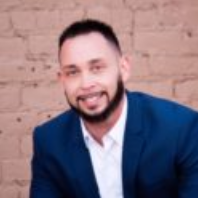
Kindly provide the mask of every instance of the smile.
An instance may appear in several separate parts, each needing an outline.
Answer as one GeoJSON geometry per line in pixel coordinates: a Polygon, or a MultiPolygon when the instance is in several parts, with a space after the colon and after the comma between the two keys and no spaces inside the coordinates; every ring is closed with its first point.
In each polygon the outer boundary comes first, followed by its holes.
{"type": "Polygon", "coordinates": [[[102,92],[96,92],[98,93],[94,93],[82,96],[81,96],[77,99],[80,100],[92,103],[92,102],[96,101],[102,96],[102,92]]]}

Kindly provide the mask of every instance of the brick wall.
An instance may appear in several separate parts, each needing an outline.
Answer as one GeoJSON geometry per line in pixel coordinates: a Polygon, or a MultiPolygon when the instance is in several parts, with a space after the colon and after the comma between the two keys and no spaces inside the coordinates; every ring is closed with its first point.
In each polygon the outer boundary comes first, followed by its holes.
{"type": "Polygon", "coordinates": [[[57,39],[59,34],[65,26],[78,19],[90,17],[104,20],[113,25],[120,39],[123,46],[123,50],[131,57],[132,67],[131,79],[126,86],[132,90],[140,90],[170,99],[198,109],[198,1],[194,0],[85,0],[0,0],[0,198],[24,198],[28,197],[29,180],[31,176],[30,169],[30,161],[32,153],[31,142],[32,131],[35,125],[44,121],[55,115],[68,107],[65,101],[62,88],[57,81],[56,73],[58,69],[57,54],[57,39]]]}

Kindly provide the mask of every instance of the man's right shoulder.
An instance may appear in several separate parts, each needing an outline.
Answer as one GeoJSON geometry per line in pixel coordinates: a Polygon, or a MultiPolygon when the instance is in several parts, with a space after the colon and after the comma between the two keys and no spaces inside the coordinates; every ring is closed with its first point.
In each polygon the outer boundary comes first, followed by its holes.
{"type": "Polygon", "coordinates": [[[37,133],[37,136],[39,133],[39,136],[58,136],[58,134],[64,131],[64,133],[69,133],[70,129],[72,129],[72,126],[76,125],[79,122],[79,118],[77,114],[72,110],[68,110],[45,122],[35,127],[34,133],[37,133]]]}

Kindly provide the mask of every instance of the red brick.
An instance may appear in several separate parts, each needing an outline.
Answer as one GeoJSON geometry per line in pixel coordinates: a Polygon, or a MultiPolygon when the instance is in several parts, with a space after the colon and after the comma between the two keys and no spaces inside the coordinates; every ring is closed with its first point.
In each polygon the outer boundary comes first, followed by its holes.
{"type": "Polygon", "coordinates": [[[4,62],[3,61],[7,62],[11,62],[15,61],[15,62],[22,59],[22,61],[25,57],[26,49],[25,42],[20,38],[0,38],[0,49],[1,53],[0,54],[0,62],[4,62]]]}
{"type": "Polygon", "coordinates": [[[131,54],[133,51],[133,40],[132,36],[128,33],[121,33],[119,34],[118,35],[118,36],[121,46],[123,53],[127,54],[131,54]]]}
{"type": "Polygon", "coordinates": [[[197,99],[198,99],[198,80],[194,79],[196,80],[191,80],[189,79],[188,81],[186,78],[184,82],[177,83],[175,87],[175,93],[176,97],[180,98],[197,99]]]}
{"type": "MultiPolygon", "coordinates": [[[[70,1],[65,2],[65,0],[60,0],[58,1],[54,0],[56,3],[54,7],[58,10],[72,10],[74,12],[81,9],[81,7],[77,5],[78,4],[74,1],[76,0],[70,1]]],[[[43,3],[44,5],[45,7],[45,3],[43,3]]],[[[43,2],[42,0],[39,1],[43,2]]]]}
{"type": "Polygon", "coordinates": [[[20,193],[20,196],[18,197],[23,198],[28,198],[29,196],[29,185],[22,187],[19,189],[20,193]]]}
{"type": "Polygon", "coordinates": [[[135,29],[142,30],[152,31],[161,30],[173,30],[177,29],[181,30],[184,25],[182,20],[181,19],[182,14],[180,8],[176,7],[172,7],[168,6],[169,7],[165,7],[162,9],[157,8],[146,10],[137,10],[135,13],[135,29]]]}
{"type": "Polygon", "coordinates": [[[0,32],[9,30],[9,29],[11,26],[9,16],[7,12],[3,12],[5,13],[0,13],[0,32]]]}
{"type": "Polygon", "coordinates": [[[1,186],[3,182],[2,175],[2,168],[1,159],[0,161],[0,193],[1,191],[1,186]]]}
{"type": "Polygon", "coordinates": [[[57,41],[57,37],[48,35],[46,36],[31,36],[28,41],[28,45],[30,53],[36,55],[43,55],[48,56],[50,55],[55,56],[57,55],[58,47],[57,49],[58,44],[57,41]]]}
{"type": "Polygon", "coordinates": [[[3,161],[2,164],[2,168],[3,182],[6,183],[12,183],[17,182],[23,184],[27,184],[27,183],[30,179],[31,174],[30,173],[30,159],[20,159],[16,160],[11,160],[3,161]]]}
{"type": "Polygon", "coordinates": [[[20,5],[21,1],[20,3],[20,0],[1,0],[1,3],[0,10],[7,11],[16,7],[20,5]]]}
{"type": "Polygon", "coordinates": [[[97,6],[103,6],[108,8],[112,8],[110,9],[114,8],[114,9],[118,7],[123,6],[123,1],[121,0],[113,0],[115,1],[109,0],[102,1],[100,0],[94,0],[96,1],[88,0],[84,1],[78,0],[74,0],[74,2],[76,2],[79,6],[86,7],[88,9],[92,9],[97,6]]]}
{"type": "Polygon", "coordinates": [[[110,10],[109,11],[111,15],[111,24],[118,33],[119,33],[119,32],[123,34],[124,33],[131,33],[133,29],[133,17],[134,19],[133,13],[132,11],[126,8],[122,8],[118,9],[119,8],[110,10]]]}
{"type": "Polygon", "coordinates": [[[148,56],[144,56],[139,54],[134,54],[136,53],[132,54],[131,61],[131,77],[133,78],[137,78],[146,77],[151,75],[150,69],[150,65],[149,60],[150,60],[148,56]]]}
{"type": "Polygon", "coordinates": [[[99,19],[103,21],[105,21],[113,26],[116,31],[119,32],[123,33],[130,32],[132,31],[133,19],[133,14],[129,9],[123,8],[118,9],[118,7],[115,11],[114,9],[110,10],[106,7],[102,6],[96,6],[98,7],[94,7],[87,12],[87,17],[92,18],[99,19]],[[119,15],[119,19],[118,21],[118,17],[119,15]]]}
{"type": "Polygon", "coordinates": [[[192,32],[195,30],[197,31],[197,27],[198,23],[196,19],[198,18],[198,7],[190,7],[172,6],[162,7],[161,9],[157,8],[146,10],[137,10],[135,13],[135,28],[139,30],[155,31],[158,30],[179,30],[181,31],[186,29],[192,32]]]}
{"type": "Polygon", "coordinates": [[[63,89],[60,88],[62,88],[61,85],[60,85],[56,83],[45,83],[47,84],[30,85],[26,86],[23,90],[22,96],[23,108],[24,109],[36,109],[41,111],[46,110],[54,110],[62,108],[67,105],[66,104],[63,89]]]}
{"type": "Polygon", "coordinates": [[[83,9],[73,9],[75,10],[71,9],[73,10],[60,10],[60,18],[61,28],[62,26],[60,33],[61,33],[63,29],[64,29],[69,25],[77,20],[81,20],[83,18],[85,14],[83,9]]]}
{"type": "Polygon", "coordinates": [[[6,185],[1,185],[0,188],[0,197],[3,198],[18,198],[19,196],[19,192],[18,188],[14,185],[10,186],[6,185]]]}
{"type": "Polygon", "coordinates": [[[187,8],[188,7],[197,7],[198,5],[198,1],[192,0],[187,0],[189,1],[183,0],[174,0],[174,3],[178,6],[187,8]]]}
{"type": "Polygon", "coordinates": [[[63,0],[62,1],[60,0],[59,1],[53,0],[27,0],[29,1],[25,0],[21,0],[21,4],[20,8],[24,9],[28,9],[45,10],[59,9],[63,8],[66,9],[73,8],[75,6],[75,2],[73,1],[67,1],[67,2],[63,0]]]}
{"type": "Polygon", "coordinates": [[[155,55],[197,55],[198,53],[198,38],[196,35],[192,37],[189,37],[189,35],[183,32],[172,31],[164,32],[159,31],[157,32],[136,32],[135,35],[135,47],[135,51],[142,52],[140,53],[145,53],[155,55]]]}
{"type": "Polygon", "coordinates": [[[170,5],[174,4],[174,1],[170,0],[157,0],[159,1],[153,0],[137,0],[139,1],[135,0],[125,0],[125,3],[126,5],[131,7],[131,8],[136,10],[137,9],[149,9],[157,7],[161,7],[165,5],[170,5]]]}
{"type": "Polygon", "coordinates": [[[24,134],[31,134],[35,126],[38,122],[38,116],[36,112],[32,112],[29,111],[25,112],[4,112],[0,113],[0,134],[2,135],[11,136],[11,137],[14,135],[22,136],[24,134]]]}
{"type": "Polygon", "coordinates": [[[59,69],[59,66],[56,60],[49,60],[51,59],[44,61],[39,60],[37,61],[25,61],[13,63],[2,63],[1,67],[0,78],[0,82],[8,82],[12,81],[17,82],[26,82],[39,81],[48,79],[49,81],[53,81],[57,80],[57,73],[59,69]]]}
{"type": "Polygon", "coordinates": [[[19,140],[17,136],[16,135],[14,136],[5,136],[1,134],[0,137],[0,160],[5,159],[9,159],[18,158],[20,155],[19,140]]]}
{"type": "Polygon", "coordinates": [[[21,147],[20,145],[21,149],[21,152],[23,157],[31,157],[32,155],[32,135],[26,135],[22,137],[21,140],[21,147]]]}
{"type": "Polygon", "coordinates": [[[18,30],[30,31],[35,29],[36,25],[36,21],[35,12],[29,11],[14,11],[16,12],[11,12],[11,16],[13,27],[18,30]]]}
{"type": "Polygon", "coordinates": [[[56,28],[60,28],[60,14],[58,10],[54,10],[56,11],[39,11],[35,13],[37,21],[37,28],[42,29],[50,30],[56,28]]]}
{"type": "Polygon", "coordinates": [[[20,87],[18,86],[12,85],[8,85],[6,86],[0,86],[0,110],[13,110],[19,108],[20,104],[20,87]]]}
{"type": "Polygon", "coordinates": [[[31,0],[25,1],[27,0],[21,0],[21,5],[22,3],[21,7],[24,9],[51,9],[55,7],[56,3],[56,1],[54,0],[49,0],[45,1],[39,0],[31,0]]]}
{"type": "Polygon", "coordinates": [[[95,7],[92,7],[94,8],[87,11],[87,15],[85,15],[89,18],[97,19],[102,21],[106,21],[105,22],[110,24],[112,22],[111,17],[111,11],[107,8],[103,6],[99,6],[95,7]]]}
{"type": "Polygon", "coordinates": [[[127,85],[128,88],[133,91],[140,91],[151,94],[162,97],[170,99],[173,99],[173,93],[172,82],[170,81],[164,81],[160,80],[162,81],[143,81],[145,82],[139,81],[130,81],[127,85]]]}
{"type": "Polygon", "coordinates": [[[58,61],[53,60],[41,61],[37,60],[39,61],[25,61],[13,63],[2,63],[1,66],[0,78],[0,82],[8,82],[12,81],[17,82],[28,82],[45,80],[47,79],[52,81],[57,80],[57,71],[59,70],[59,66],[57,62],[58,61]]]}
{"type": "Polygon", "coordinates": [[[13,26],[14,28],[19,34],[24,36],[29,35],[45,35],[54,34],[58,35],[58,32],[59,34],[61,28],[60,15],[59,11],[57,10],[53,11],[42,10],[38,11],[16,11],[11,13],[13,26]]]}
{"type": "Polygon", "coordinates": [[[65,107],[61,108],[58,110],[53,110],[49,111],[51,110],[46,110],[38,113],[38,120],[39,120],[38,124],[40,124],[49,120],[53,118],[58,115],[64,111],[68,110],[69,108],[68,104],[66,104],[65,107]]]}
{"type": "Polygon", "coordinates": [[[165,56],[159,56],[155,57],[151,57],[150,59],[150,63],[151,71],[153,75],[162,75],[169,76],[194,75],[198,74],[198,67],[197,63],[198,61],[198,57],[187,57],[165,56]]]}
{"type": "Polygon", "coordinates": [[[195,99],[191,101],[191,107],[195,109],[197,112],[198,110],[198,99],[195,99]]]}
{"type": "Polygon", "coordinates": [[[182,9],[182,15],[180,21],[184,23],[184,28],[188,30],[193,32],[193,31],[197,32],[198,28],[198,21],[196,20],[198,17],[198,2],[196,1],[195,1],[197,5],[192,7],[187,7],[187,6],[182,9]]]}
{"type": "MultiPolygon", "coordinates": [[[[0,82],[6,82],[15,81],[17,78],[17,80],[22,79],[21,65],[23,65],[23,61],[18,61],[17,59],[15,63],[15,61],[11,62],[8,61],[6,62],[3,61],[2,64],[0,60],[1,67],[0,78],[0,82]]],[[[25,76],[27,76],[26,74],[25,76]]]]}

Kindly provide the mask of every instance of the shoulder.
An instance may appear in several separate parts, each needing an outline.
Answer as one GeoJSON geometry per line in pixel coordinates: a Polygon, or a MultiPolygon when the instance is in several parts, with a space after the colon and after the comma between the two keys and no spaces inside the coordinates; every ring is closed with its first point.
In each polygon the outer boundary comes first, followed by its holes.
{"type": "Polygon", "coordinates": [[[61,128],[70,123],[73,121],[75,121],[77,117],[76,118],[76,114],[71,110],[67,110],[69,111],[66,111],[47,121],[37,126],[37,128],[40,128],[44,130],[49,129],[53,129],[59,127],[61,128]]]}
{"type": "Polygon", "coordinates": [[[35,127],[33,135],[34,140],[38,140],[44,142],[48,141],[49,142],[55,141],[62,138],[66,136],[69,137],[72,132],[72,128],[78,124],[79,123],[79,119],[75,112],[71,110],[69,110],[65,112],[48,121],[45,122],[35,127]]]}
{"type": "MultiPolygon", "coordinates": [[[[133,103],[135,106],[135,112],[138,112],[138,122],[140,123],[147,141],[152,142],[152,145],[160,145],[160,147],[167,148],[167,152],[171,148],[175,148],[175,150],[180,150],[182,154],[182,149],[188,147],[192,145],[197,145],[198,139],[198,112],[188,107],[172,101],[157,97],[142,93],[129,93],[128,97],[130,112],[134,111],[133,103]]],[[[196,152],[198,149],[198,147],[196,146],[196,152]]]]}
{"type": "Polygon", "coordinates": [[[177,102],[162,98],[139,92],[128,92],[127,94],[129,102],[130,104],[130,101],[135,101],[136,103],[139,107],[139,109],[148,120],[152,119],[158,122],[162,121],[162,122],[166,123],[171,123],[174,125],[178,123],[180,126],[182,122],[184,123],[188,123],[195,120],[198,120],[198,112],[189,107],[185,106],[182,104],[177,103],[177,102]]]}

